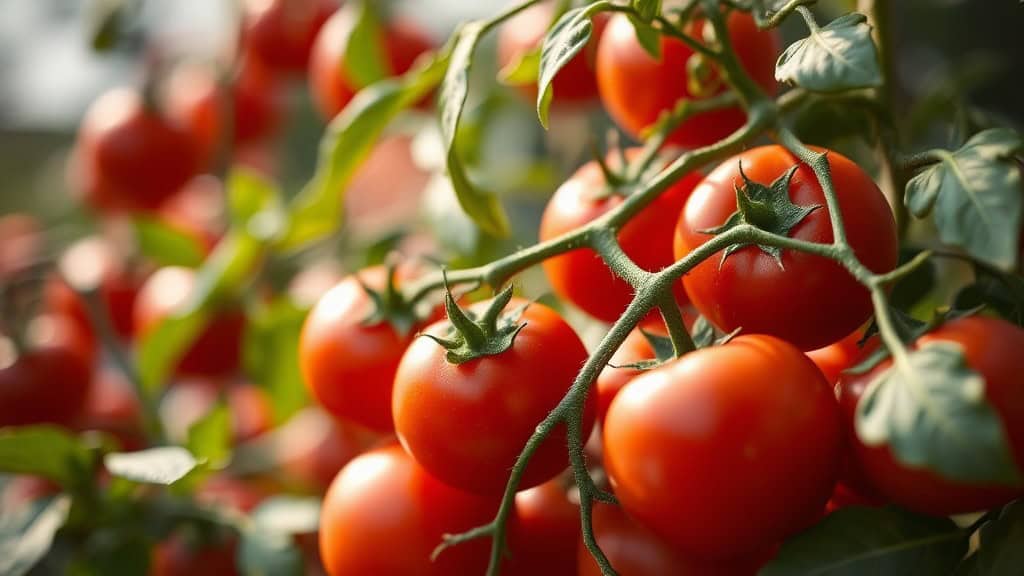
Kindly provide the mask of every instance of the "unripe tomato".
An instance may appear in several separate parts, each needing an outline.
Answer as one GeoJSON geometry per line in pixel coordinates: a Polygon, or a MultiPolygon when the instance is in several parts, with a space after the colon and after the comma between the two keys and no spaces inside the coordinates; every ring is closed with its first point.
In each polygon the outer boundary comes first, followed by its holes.
{"type": "MultiPolygon", "coordinates": [[[[629,284],[615,275],[592,249],[580,248],[544,261],[543,268],[556,294],[598,319],[607,322],[613,322],[619,318],[632,299],[633,291],[629,284]]],[[[621,228],[618,239],[623,249],[642,269],[658,271],[674,262],[671,246],[675,221],[687,198],[700,179],[698,172],[682,177],[621,228]]],[[[599,165],[594,161],[582,167],[555,192],[544,211],[540,228],[540,240],[546,241],[589,223],[622,203],[625,199],[622,195],[609,191],[599,165]]],[[[674,291],[678,302],[685,303],[685,293],[678,288],[674,291]]],[[[627,153],[633,157],[637,149],[627,153]]]]}
{"type": "MultiPolygon", "coordinates": [[[[316,38],[310,59],[308,79],[311,94],[318,109],[324,118],[330,119],[343,109],[362,86],[357,86],[347,76],[343,66],[344,53],[357,17],[357,10],[354,6],[341,8],[327,21],[316,38]]],[[[399,75],[409,70],[420,55],[432,49],[433,41],[414,23],[400,18],[384,24],[382,31],[384,44],[381,48],[390,75],[399,75]]]]}
{"type": "MultiPolygon", "coordinates": [[[[695,53],[682,41],[665,35],[660,37],[661,60],[653,58],[637,40],[634,28],[626,14],[616,14],[610,19],[599,44],[597,54],[597,77],[602,103],[611,116],[623,129],[636,138],[664,112],[674,109],[680,99],[696,98],[688,86],[688,62],[695,53]]],[[[773,95],[776,85],[774,77],[775,62],[779,52],[779,39],[774,31],[759,31],[752,17],[743,12],[733,12],[727,19],[730,40],[742,65],[762,89],[773,95]]],[[[720,140],[742,126],[745,120],[745,113],[737,107],[706,112],[692,116],[674,130],[667,142],[690,148],[704,146],[720,140]]],[[[688,30],[699,42],[708,23],[698,19],[688,30]]],[[[716,69],[710,81],[723,83],[712,94],[727,90],[716,69]]]]}
{"type": "Polygon", "coordinates": [[[772,336],[740,336],[725,345],[701,349],[636,378],[623,388],[612,403],[604,425],[605,463],[613,487],[625,511],[686,555],[721,558],[754,553],[807,526],[819,516],[835,485],[842,449],[842,433],[836,397],[815,366],[793,346],[772,336]]]}
{"type": "Polygon", "coordinates": [[[381,576],[478,576],[486,571],[489,552],[489,540],[480,539],[448,548],[433,562],[430,554],[442,541],[443,535],[462,532],[491,521],[497,508],[497,502],[456,490],[429,475],[396,444],[366,452],[354,459],[339,473],[324,498],[320,523],[320,552],[328,576],[368,575],[381,576]]]}
{"type": "Polygon", "coordinates": [[[243,44],[247,55],[256,58],[272,71],[297,74],[305,71],[313,44],[318,32],[338,6],[338,0],[244,0],[243,44]]]}
{"type": "MultiPolygon", "coordinates": [[[[911,468],[896,460],[887,446],[868,446],[862,443],[856,434],[854,423],[857,404],[870,383],[885,370],[891,367],[891,360],[886,360],[865,375],[844,375],[840,381],[840,403],[857,470],[885,498],[903,507],[923,513],[943,516],[987,510],[1024,495],[1024,486],[1003,486],[958,482],[944,478],[929,470],[911,468]]],[[[1016,465],[1024,471],[1024,384],[1021,380],[1024,363],[1020,352],[1024,349],[1024,330],[1000,319],[976,316],[950,321],[917,340],[916,346],[937,342],[950,342],[961,346],[968,366],[985,378],[985,397],[1003,424],[1016,465]]]]}
{"type": "Polygon", "coordinates": [[[107,92],[94,102],[85,115],[79,132],[72,174],[73,184],[86,202],[96,209],[114,211],[154,211],[175,194],[199,169],[199,153],[185,128],[147,107],[139,93],[128,88],[118,88],[107,92]]]}
{"type": "MultiPolygon", "coordinates": [[[[760,333],[778,336],[806,351],[836,342],[866,322],[873,311],[869,292],[838,263],[824,257],[785,249],[781,253],[781,267],[772,256],[756,246],[744,246],[723,260],[720,251],[683,275],[683,284],[692,303],[708,320],[727,333],[742,327],[743,333],[760,333]]],[[[674,255],[681,259],[713,237],[706,231],[722,225],[736,210],[736,187],[744,184],[739,165],[750,180],[768,186],[799,162],[793,155],[778,145],[754,148],[729,159],[709,174],[693,191],[677,224],[674,255]]],[[[884,273],[897,266],[898,242],[894,219],[884,195],[862,169],[840,154],[828,150],[827,155],[850,246],[859,260],[874,273],[884,273]]],[[[789,201],[798,206],[818,206],[788,232],[789,237],[828,245],[834,241],[825,196],[810,166],[799,164],[789,184],[789,201]]]]}
{"type": "Polygon", "coordinates": [[[509,576],[567,576],[575,573],[577,561],[577,542],[580,537],[581,524],[579,505],[569,500],[566,483],[563,477],[556,478],[533,488],[519,492],[515,497],[515,510],[513,520],[509,523],[507,544],[510,553],[502,568],[502,574],[509,576]]]}

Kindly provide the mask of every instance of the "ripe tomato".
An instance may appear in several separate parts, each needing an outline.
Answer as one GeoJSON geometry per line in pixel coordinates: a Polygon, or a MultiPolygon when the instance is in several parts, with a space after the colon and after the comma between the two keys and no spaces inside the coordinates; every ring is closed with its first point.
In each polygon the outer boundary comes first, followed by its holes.
{"type": "Polygon", "coordinates": [[[75,420],[73,428],[81,431],[94,430],[113,435],[119,442],[122,450],[130,451],[143,449],[146,444],[140,402],[134,390],[121,373],[108,369],[102,369],[94,376],[92,385],[81,409],[75,420]]]}
{"type": "MultiPolygon", "coordinates": [[[[633,298],[633,291],[629,284],[616,276],[591,249],[578,249],[544,261],[543,268],[556,294],[602,321],[612,322],[618,319],[633,298]]],[[[618,238],[623,249],[642,269],[657,271],[675,262],[670,248],[675,220],[700,177],[696,172],[682,178],[651,203],[619,231],[618,238]]],[[[624,196],[608,192],[600,166],[595,162],[590,162],[581,168],[555,192],[544,211],[540,228],[540,240],[546,241],[584,225],[624,202],[624,196]]],[[[676,299],[683,304],[686,300],[684,290],[676,289],[676,299]]]]}
{"type": "Polygon", "coordinates": [[[806,352],[807,356],[813,361],[825,377],[826,381],[832,384],[838,382],[841,374],[846,370],[853,367],[878,347],[878,337],[868,340],[862,347],[859,343],[863,336],[863,331],[858,329],[843,339],[824,347],[806,352]]]}
{"type": "Polygon", "coordinates": [[[306,488],[321,492],[327,489],[333,479],[344,466],[370,444],[375,435],[354,425],[337,421],[319,408],[308,408],[296,414],[277,430],[272,444],[273,456],[282,472],[291,480],[306,488]]]}
{"type": "Polygon", "coordinates": [[[301,73],[305,71],[317,33],[338,6],[337,0],[244,0],[244,22],[242,38],[247,55],[256,58],[273,72],[301,73]]]}
{"type": "MultiPolygon", "coordinates": [[[[237,370],[240,360],[240,345],[245,323],[245,317],[241,310],[226,308],[217,312],[184,354],[177,366],[177,375],[220,377],[231,375],[237,370]]],[[[134,308],[134,328],[138,337],[142,338],[159,326],[162,321],[181,310],[187,304],[195,282],[195,275],[192,270],[179,267],[165,267],[152,274],[140,290],[134,308]]]]}
{"type": "MultiPolygon", "coordinates": [[[[563,67],[553,81],[553,104],[564,103],[583,103],[595,100],[598,95],[596,76],[596,55],[598,43],[608,19],[607,15],[599,14],[594,17],[591,38],[582,51],[563,67]]],[[[526,54],[540,47],[554,16],[555,2],[547,1],[527,9],[506,22],[499,30],[497,42],[498,64],[503,68],[517,61],[526,54]]],[[[536,98],[536,83],[521,86],[523,93],[532,98],[536,98]]]]}
{"type": "MultiPolygon", "coordinates": [[[[757,246],[747,246],[732,253],[723,263],[719,253],[699,264],[682,278],[688,296],[702,314],[726,333],[742,327],[744,333],[762,333],[778,336],[805,350],[820,348],[844,337],[868,320],[873,309],[868,291],[837,263],[820,256],[783,249],[781,256],[783,267],[757,246]]],[[[743,184],[739,166],[751,181],[769,185],[799,161],[781,146],[765,146],[751,149],[721,164],[698,185],[688,200],[675,232],[675,257],[682,258],[712,237],[705,231],[721,225],[737,210],[735,186],[743,184]]],[[[828,158],[849,241],[860,261],[877,274],[891,270],[897,263],[898,238],[892,213],[882,193],[866,173],[843,155],[829,151],[828,158]]],[[[812,170],[802,163],[793,175],[789,189],[790,200],[797,206],[821,205],[790,230],[789,237],[829,245],[834,239],[823,192],[812,170]]]]}
{"type": "MultiPolygon", "coordinates": [[[[683,41],[662,35],[660,40],[661,60],[654,59],[637,40],[633,26],[626,14],[617,14],[611,18],[602,36],[597,52],[597,79],[602,103],[611,116],[625,131],[638,138],[643,130],[655,122],[663,112],[673,109],[680,99],[695,97],[688,87],[687,64],[694,52],[683,41]]],[[[775,92],[774,68],[779,51],[779,40],[774,31],[759,31],[750,14],[734,12],[727,18],[729,37],[743,66],[758,84],[771,95],[775,92]]],[[[671,135],[667,142],[690,148],[704,146],[720,140],[742,126],[746,115],[740,108],[729,108],[695,115],[681,124],[671,135]]],[[[699,40],[707,24],[698,19],[688,31],[699,40]]],[[[719,94],[727,88],[723,85],[714,91],[719,94]]],[[[720,82],[720,78],[715,71],[713,81],[720,82]]]]}
{"type": "Polygon", "coordinates": [[[596,380],[598,421],[603,423],[609,407],[613,399],[624,386],[634,378],[640,375],[644,371],[634,368],[627,368],[622,366],[656,358],[655,352],[646,336],[639,330],[634,330],[627,337],[612,357],[608,365],[603,368],[596,380]]]}
{"type": "MultiPolygon", "coordinates": [[[[871,381],[892,364],[887,360],[865,375],[844,375],[840,381],[840,403],[848,435],[852,441],[854,459],[858,469],[872,486],[886,498],[899,505],[919,512],[942,516],[990,509],[1024,495],[1024,486],[990,486],[957,482],[945,479],[928,470],[910,468],[895,460],[887,446],[866,446],[858,438],[853,427],[857,403],[871,381]]],[[[1014,458],[1020,468],[1024,470],[1024,386],[1019,378],[1023,368],[1020,351],[1024,349],[1024,330],[1000,319],[981,317],[969,317],[949,322],[920,338],[917,344],[922,346],[930,342],[944,341],[956,343],[962,347],[968,365],[984,377],[986,398],[1003,422],[1014,458]]]]}
{"type": "Polygon", "coordinates": [[[516,494],[514,519],[509,524],[507,545],[509,550],[509,556],[502,568],[502,574],[509,576],[564,576],[574,574],[577,562],[577,542],[580,537],[581,524],[579,506],[569,500],[566,483],[561,476],[547,482],[516,494]]]}
{"type": "Polygon", "coordinates": [[[0,217],[0,282],[6,282],[26,269],[36,262],[43,247],[44,240],[40,225],[30,214],[15,213],[0,217]]]}
{"type": "Polygon", "coordinates": [[[192,542],[181,533],[173,535],[155,548],[150,569],[149,576],[234,576],[238,574],[235,557],[236,542],[232,540],[227,542],[205,543],[192,542]]]}
{"type": "Polygon", "coordinates": [[[323,500],[320,525],[320,550],[326,572],[331,576],[367,575],[382,576],[478,576],[486,571],[490,543],[485,539],[472,541],[447,549],[432,563],[430,555],[446,533],[458,533],[491,521],[497,508],[496,502],[456,490],[430,476],[395,443],[363,454],[350,462],[337,476],[323,500]]]}
{"type": "MultiPolygon", "coordinates": [[[[586,349],[571,327],[553,310],[541,304],[533,303],[527,307],[520,320],[525,326],[517,335],[512,346],[504,352],[454,364],[446,360],[446,349],[429,338],[419,338],[412,342],[401,360],[394,381],[393,410],[396,433],[404,446],[421,466],[441,480],[457,488],[485,495],[502,494],[506,485],[510,470],[534,429],[562,399],[587,357],[586,349]]],[[[530,488],[549,480],[568,466],[565,426],[559,426],[534,454],[521,480],[520,489],[530,488]]],[[[424,331],[440,338],[448,337],[449,321],[439,321],[424,331]]],[[[594,405],[591,398],[584,415],[583,439],[588,436],[593,423],[594,405]]],[[[472,306],[470,310],[482,316],[489,301],[472,306]]],[[[509,305],[510,310],[525,304],[525,300],[514,298],[509,305]]]]}
{"type": "Polygon", "coordinates": [[[273,407],[265,391],[255,385],[238,383],[227,385],[217,381],[196,379],[180,381],[168,389],[160,403],[160,415],[169,434],[173,438],[185,441],[189,428],[210,411],[223,393],[230,413],[233,440],[238,443],[251,439],[269,430],[273,425],[273,407]]]}
{"type": "Polygon", "coordinates": [[[223,183],[215,176],[204,174],[196,177],[189,181],[182,190],[161,207],[158,216],[163,224],[193,239],[207,255],[222,237],[225,229],[225,193],[223,183]]]}
{"type": "Polygon", "coordinates": [[[775,337],[740,336],[726,345],[701,349],[633,380],[622,389],[610,407],[604,426],[605,465],[622,506],[629,514],[683,552],[702,557],[723,557],[752,553],[804,527],[819,516],[834,487],[841,455],[842,434],[835,394],[812,363],[794,347],[775,337]]]}
{"type": "MultiPolygon", "coordinates": [[[[310,58],[308,79],[310,91],[317,107],[324,118],[330,119],[343,109],[362,86],[355,85],[352,79],[348,78],[342,64],[349,37],[358,14],[356,7],[339,9],[326,23],[316,38],[310,58]]],[[[382,32],[384,42],[381,48],[391,75],[398,75],[408,71],[420,55],[432,49],[434,43],[416,24],[407,20],[398,19],[386,23],[382,32]]]]}
{"type": "Polygon", "coordinates": [[[175,194],[199,169],[198,151],[187,130],[147,107],[139,93],[126,87],[107,91],[94,102],[85,115],[79,132],[72,174],[73,184],[87,203],[100,210],[119,211],[153,211],[175,194]]]}

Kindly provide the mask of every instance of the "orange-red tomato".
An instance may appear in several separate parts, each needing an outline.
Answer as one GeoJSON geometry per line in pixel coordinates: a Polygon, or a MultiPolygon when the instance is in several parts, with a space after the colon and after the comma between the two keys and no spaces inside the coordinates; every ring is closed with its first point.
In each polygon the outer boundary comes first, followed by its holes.
{"type": "Polygon", "coordinates": [[[871,339],[862,346],[858,344],[863,337],[863,332],[858,329],[843,339],[824,347],[806,352],[807,356],[813,361],[825,377],[826,381],[832,384],[836,383],[844,371],[855,366],[860,361],[878,347],[878,338],[871,339]]]}
{"type": "Polygon", "coordinates": [[[298,413],[277,429],[274,444],[275,458],[284,474],[304,487],[320,491],[326,490],[339,471],[364,448],[375,435],[351,424],[338,421],[319,408],[308,408],[298,413]]]}
{"type": "Polygon", "coordinates": [[[568,498],[566,482],[561,476],[515,495],[515,514],[509,525],[507,542],[509,555],[502,568],[502,574],[509,576],[567,576],[575,573],[577,561],[577,542],[580,537],[581,523],[579,506],[568,498]]]}
{"type": "Polygon", "coordinates": [[[252,384],[236,383],[227,385],[213,380],[195,379],[180,381],[169,388],[161,401],[160,410],[161,417],[170,435],[178,439],[184,439],[187,435],[188,429],[211,410],[223,393],[231,416],[232,436],[236,443],[251,439],[269,430],[273,424],[273,408],[269,398],[264,390],[252,384]]]}
{"type": "Polygon", "coordinates": [[[244,0],[243,44],[246,54],[257,59],[272,71],[299,74],[306,70],[313,44],[318,32],[338,6],[338,0],[244,0]]]}

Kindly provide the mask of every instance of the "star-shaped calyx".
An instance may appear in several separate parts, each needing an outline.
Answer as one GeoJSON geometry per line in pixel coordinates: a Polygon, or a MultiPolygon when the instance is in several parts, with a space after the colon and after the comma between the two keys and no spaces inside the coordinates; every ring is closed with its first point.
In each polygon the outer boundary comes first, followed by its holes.
{"type": "Polygon", "coordinates": [[[422,334],[435,341],[447,350],[446,359],[453,364],[461,364],[481,357],[500,354],[511,348],[517,335],[527,324],[518,322],[528,304],[516,308],[507,313],[503,314],[513,295],[513,289],[510,285],[495,297],[479,319],[472,312],[461,309],[446,285],[445,306],[451,328],[448,336],[441,337],[430,334],[422,334]]]}
{"type": "Polygon", "coordinates": [[[383,323],[389,323],[400,336],[404,337],[410,334],[414,328],[425,320],[427,314],[422,313],[416,303],[410,301],[403,295],[396,282],[396,275],[397,263],[389,262],[386,266],[386,280],[383,289],[375,289],[366,284],[358,274],[354,277],[372,302],[372,311],[360,322],[365,326],[371,326],[383,323]]]}
{"type": "MultiPolygon", "coordinates": [[[[743,180],[742,186],[734,184],[738,210],[731,215],[724,224],[718,227],[700,231],[703,233],[717,235],[740,225],[746,224],[780,236],[785,236],[810,213],[822,207],[820,204],[805,206],[793,204],[789,196],[790,182],[799,165],[793,166],[768,186],[750,180],[743,171],[742,161],[738,167],[743,180]]],[[[784,268],[781,257],[782,250],[778,247],[757,244],[760,250],[773,257],[780,268],[784,268]]],[[[725,249],[720,265],[734,252],[747,246],[747,244],[735,244],[725,249]]]]}

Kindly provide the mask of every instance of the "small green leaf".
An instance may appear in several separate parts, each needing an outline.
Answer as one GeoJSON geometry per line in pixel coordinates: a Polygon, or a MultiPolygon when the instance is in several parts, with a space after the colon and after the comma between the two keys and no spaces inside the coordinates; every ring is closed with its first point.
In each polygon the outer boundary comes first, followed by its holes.
{"type": "Polygon", "coordinates": [[[882,82],[879,68],[876,48],[871,38],[871,28],[866,22],[866,17],[855,12],[836,19],[823,28],[812,28],[809,37],[798,41],[789,46],[777,60],[775,77],[778,81],[790,83],[814,92],[836,92],[854,89],[880,86],[882,82]]]}
{"type": "Polygon", "coordinates": [[[228,176],[226,186],[228,201],[228,212],[233,226],[244,229],[248,226],[251,219],[265,211],[277,209],[280,205],[281,191],[276,185],[266,179],[260,174],[250,169],[243,167],[234,167],[228,176]]]}
{"type": "Polygon", "coordinates": [[[189,451],[180,447],[168,446],[127,453],[109,453],[104,458],[104,465],[111,474],[136,482],[161,485],[171,485],[180,480],[200,464],[189,451]]]}
{"type": "Polygon", "coordinates": [[[1018,485],[1021,481],[1021,475],[1014,462],[1001,420],[985,398],[985,380],[966,365],[962,349],[958,344],[942,341],[930,343],[910,352],[904,367],[896,363],[870,383],[857,407],[856,424],[857,434],[865,444],[875,446],[887,444],[896,459],[909,467],[930,469],[950,480],[972,483],[1018,485]]]}
{"type": "Polygon", "coordinates": [[[66,495],[59,495],[53,499],[10,510],[0,510],[0,574],[7,576],[21,576],[28,573],[49,551],[57,532],[67,520],[71,507],[71,498],[66,495]]]}
{"type": "Polygon", "coordinates": [[[906,190],[906,204],[914,215],[920,218],[933,211],[942,242],[963,248],[974,257],[1005,269],[1011,268],[1019,257],[1018,236],[1021,225],[1021,170],[1012,157],[1024,148],[1024,143],[1017,133],[1009,129],[990,129],[977,134],[956,152],[942,152],[942,161],[927,168],[909,181],[906,190]]]}
{"type": "Polygon", "coordinates": [[[382,47],[385,45],[384,36],[373,0],[353,0],[346,3],[341,10],[350,12],[346,22],[352,22],[352,28],[344,35],[347,39],[341,66],[347,79],[351,80],[355,87],[363,88],[391,75],[391,71],[382,47]]]}
{"type": "Polygon", "coordinates": [[[499,70],[498,77],[499,82],[506,85],[513,86],[528,86],[535,85],[538,78],[540,67],[540,46],[535,49],[531,50],[519,54],[499,70]]]}
{"type": "Polygon", "coordinates": [[[661,10],[661,0],[632,0],[632,6],[639,18],[645,22],[649,22],[659,15],[661,10]]]}
{"type": "Polygon", "coordinates": [[[590,40],[593,28],[591,17],[595,14],[612,6],[607,0],[602,0],[585,6],[569,10],[554,24],[545,37],[542,45],[540,69],[538,84],[537,110],[540,123],[547,129],[550,106],[553,96],[553,82],[558,72],[582,50],[590,40]]]}
{"type": "Polygon", "coordinates": [[[655,359],[662,363],[672,360],[675,356],[675,348],[670,337],[655,334],[642,330],[642,334],[655,353],[655,359]]]}
{"type": "Polygon", "coordinates": [[[1001,576],[1019,573],[1024,564],[1024,548],[1021,544],[1024,540],[1024,501],[1017,501],[1005,506],[994,519],[984,524],[980,531],[979,548],[957,572],[955,576],[1001,576]]]}
{"type": "Polygon", "coordinates": [[[885,508],[848,507],[830,514],[812,528],[785,542],[776,557],[759,572],[759,576],[861,576],[869,574],[912,574],[916,576],[948,576],[967,550],[967,538],[950,519],[915,515],[893,507],[885,508]]]}
{"type": "Polygon", "coordinates": [[[92,48],[96,52],[107,52],[116,46],[129,15],[138,8],[138,0],[92,0],[87,11],[89,36],[92,48]]]}
{"type": "Polygon", "coordinates": [[[268,530],[259,525],[251,525],[242,532],[237,555],[237,564],[241,573],[252,576],[304,576],[304,563],[302,554],[289,534],[273,530],[268,530]]]}
{"type": "Polygon", "coordinates": [[[44,477],[66,487],[74,485],[81,477],[91,477],[93,466],[90,450],[74,436],[57,427],[45,426],[33,426],[0,429],[0,471],[13,474],[30,474],[44,477]]]}
{"type": "Polygon", "coordinates": [[[254,523],[264,529],[292,535],[312,534],[317,532],[319,528],[321,506],[319,498],[309,497],[277,496],[264,501],[253,511],[251,517],[254,523]]]}
{"type": "Polygon", "coordinates": [[[136,361],[140,379],[145,390],[151,393],[160,389],[183,355],[209,322],[208,316],[197,311],[184,316],[167,318],[156,327],[142,335],[137,342],[136,361]]]}
{"type": "Polygon", "coordinates": [[[289,301],[281,299],[260,307],[249,317],[243,341],[243,360],[246,374],[269,394],[274,411],[275,422],[283,422],[307,404],[308,398],[299,365],[297,342],[299,338],[307,312],[298,308],[289,301]]]}
{"type": "Polygon", "coordinates": [[[147,217],[137,217],[134,221],[134,225],[139,248],[143,256],[161,266],[180,266],[194,268],[202,264],[205,253],[204,247],[193,237],[171,227],[158,219],[147,217]]]}
{"type": "Polygon", "coordinates": [[[232,421],[230,409],[224,402],[218,402],[202,417],[190,426],[188,430],[186,447],[196,458],[210,463],[213,468],[219,468],[226,465],[231,456],[232,440],[232,421]]]}

